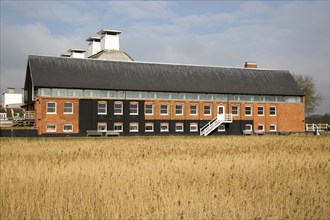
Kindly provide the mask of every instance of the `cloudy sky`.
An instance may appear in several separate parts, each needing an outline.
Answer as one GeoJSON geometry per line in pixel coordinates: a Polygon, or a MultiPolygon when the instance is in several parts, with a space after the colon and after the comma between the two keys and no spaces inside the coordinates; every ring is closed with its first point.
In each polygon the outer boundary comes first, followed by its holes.
{"type": "Polygon", "coordinates": [[[100,29],[115,29],[123,32],[120,36],[120,47],[137,61],[144,61],[242,67],[245,61],[256,61],[259,68],[284,69],[296,74],[307,74],[313,76],[317,88],[317,92],[323,96],[323,101],[316,113],[322,114],[330,112],[329,101],[329,25],[329,1],[175,1],[12,1],[1,0],[1,93],[5,91],[7,87],[23,88],[27,59],[29,54],[59,56],[71,48],[87,48],[86,38],[96,35],[100,29]]]}

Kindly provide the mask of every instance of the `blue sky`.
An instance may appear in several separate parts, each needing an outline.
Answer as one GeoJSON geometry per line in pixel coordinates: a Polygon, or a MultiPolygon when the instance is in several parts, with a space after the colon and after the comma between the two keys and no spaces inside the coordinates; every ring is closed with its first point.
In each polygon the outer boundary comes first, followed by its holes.
{"type": "Polygon", "coordinates": [[[137,61],[144,61],[242,67],[245,61],[255,61],[260,68],[273,69],[284,69],[296,74],[307,74],[313,76],[318,91],[323,97],[323,101],[316,113],[324,114],[330,112],[329,99],[329,50],[329,1],[149,1],[1,1],[1,92],[5,91],[7,87],[23,88],[27,58],[29,54],[58,56],[71,48],[87,48],[86,38],[95,35],[101,28],[121,30],[120,41],[120,47],[137,61]]]}

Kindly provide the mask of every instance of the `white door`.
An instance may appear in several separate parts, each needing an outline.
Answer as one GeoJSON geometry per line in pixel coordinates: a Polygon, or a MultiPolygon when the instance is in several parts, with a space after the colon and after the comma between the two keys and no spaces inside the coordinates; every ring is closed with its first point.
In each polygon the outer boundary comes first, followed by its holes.
{"type": "Polygon", "coordinates": [[[218,119],[223,120],[224,120],[225,116],[225,107],[223,106],[218,106],[218,117],[217,115],[218,119]]]}

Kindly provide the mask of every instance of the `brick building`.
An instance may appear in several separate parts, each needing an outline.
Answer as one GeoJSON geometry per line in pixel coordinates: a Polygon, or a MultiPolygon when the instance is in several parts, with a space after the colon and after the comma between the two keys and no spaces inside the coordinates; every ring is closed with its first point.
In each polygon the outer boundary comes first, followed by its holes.
{"type": "Polygon", "coordinates": [[[102,30],[98,32],[101,36],[86,39],[90,43],[87,55],[84,50],[69,50],[70,54],[63,57],[33,56],[28,57],[25,85],[25,109],[35,112],[35,124],[39,135],[84,136],[93,130],[95,134],[110,134],[114,132],[123,135],[237,135],[245,133],[292,132],[304,132],[304,95],[295,82],[289,71],[281,70],[258,69],[255,63],[247,62],[244,68],[142,62],[135,61],[124,52],[119,50],[119,31],[107,30],[102,30]]]}

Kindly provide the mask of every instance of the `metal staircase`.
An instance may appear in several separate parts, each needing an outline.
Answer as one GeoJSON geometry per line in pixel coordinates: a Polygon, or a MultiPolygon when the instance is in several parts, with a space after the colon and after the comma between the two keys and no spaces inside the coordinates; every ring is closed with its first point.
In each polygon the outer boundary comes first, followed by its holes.
{"type": "Polygon", "coordinates": [[[200,136],[208,136],[208,135],[222,124],[225,123],[232,123],[232,114],[218,114],[217,116],[203,127],[200,130],[200,136]]]}
{"type": "Polygon", "coordinates": [[[320,132],[325,132],[323,131],[330,133],[330,125],[326,124],[306,124],[306,126],[305,130],[308,132],[315,132],[316,135],[320,135],[320,132]]]}

